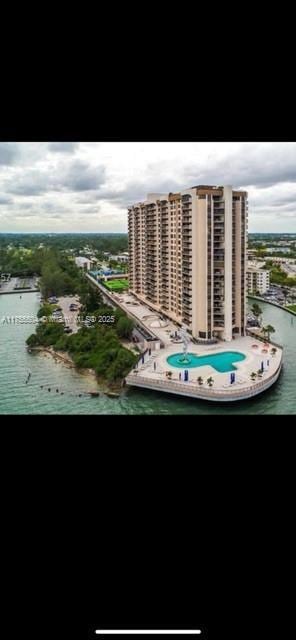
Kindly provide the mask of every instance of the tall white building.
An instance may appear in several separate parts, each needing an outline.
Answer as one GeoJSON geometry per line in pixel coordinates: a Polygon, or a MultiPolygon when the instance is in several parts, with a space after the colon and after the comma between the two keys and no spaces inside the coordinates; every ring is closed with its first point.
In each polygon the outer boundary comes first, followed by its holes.
{"type": "Polygon", "coordinates": [[[135,204],[128,209],[130,288],[137,297],[181,325],[185,324],[195,339],[208,340],[217,337],[229,341],[236,335],[244,335],[246,322],[246,252],[247,230],[247,192],[232,190],[232,186],[205,186],[201,185],[177,193],[161,194],[149,194],[146,201],[135,204]]]}

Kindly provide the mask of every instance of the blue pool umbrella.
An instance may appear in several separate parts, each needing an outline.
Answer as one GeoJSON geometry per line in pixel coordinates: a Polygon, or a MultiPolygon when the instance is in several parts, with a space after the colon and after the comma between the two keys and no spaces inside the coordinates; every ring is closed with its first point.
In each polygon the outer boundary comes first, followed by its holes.
{"type": "Polygon", "coordinates": [[[262,360],[261,365],[261,370],[263,373],[264,369],[264,363],[262,360]]]}
{"type": "Polygon", "coordinates": [[[235,375],[232,371],[230,378],[230,382],[232,385],[235,381],[235,375]]]}
{"type": "Polygon", "coordinates": [[[267,360],[267,365],[269,368],[269,360],[267,360]]]}

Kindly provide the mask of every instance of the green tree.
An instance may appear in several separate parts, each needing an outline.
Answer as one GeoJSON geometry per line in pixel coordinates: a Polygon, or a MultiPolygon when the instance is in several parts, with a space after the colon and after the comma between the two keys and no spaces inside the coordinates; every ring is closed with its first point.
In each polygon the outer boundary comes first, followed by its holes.
{"type": "Polygon", "coordinates": [[[98,289],[94,289],[92,286],[87,283],[87,286],[82,288],[82,290],[80,293],[80,301],[82,305],[82,310],[86,313],[90,313],[95,311],[99,309],[102,305],[102,297],[98,289]]]}
{"type": "Polygon", "coordinates": [[[36,334],[32,334],[27,338],[26,343],[29,347],[34,347],[38,345],[39,343],[38,339],[36,334]]]}
{"type": "Polygon", "coordinates": [[[129,338],[131,335],[134,325],[133,321],[131,319],[124,315],[122,315],[118,320],[116,324],[116,331],[119,337],[124,338],[129,338]]]}
{"type": "Polygon", "coordinates": [[[275,332],[275,328],[272,325],[268,324],[267,326],[263,327],[262,331],[265,336],[267,335],[267,340],[270,341],[270,334],[271,334],[275,332]]]}
{"type": "Polygon", "coordinates": [[[42,318],[44,316],[49,317],[57,307],[57,305],[45,304],[38,310],[37,315],[38,318],[42,318]]]}
{"type": "Polygon", "coordinates": [[[255,302],[252,306],[251,310],[254,316],[259,320],[259,318],[261,318],[263,312],[261,308],[258,303],[255,302]]]}

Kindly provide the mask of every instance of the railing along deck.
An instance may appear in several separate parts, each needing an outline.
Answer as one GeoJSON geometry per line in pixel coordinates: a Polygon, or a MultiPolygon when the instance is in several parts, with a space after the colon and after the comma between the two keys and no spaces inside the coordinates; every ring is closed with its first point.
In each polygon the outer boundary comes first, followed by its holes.
{"type": "Polygon", "coordinates": [[[253,384],[246,387],[243,386],[236,389],[231,386],[228,391],[216,388],[214,389],[209,387],[205,388],[198,384],[194,385],[187,383],[175,382],[172,380],[161,380],[157,378],[152,378],[143,376],[140,374],[128,374],[126,381],[127,385],[136,386],[141,386],[155,389],[171,391],[171,393],[182,394],[189,396],[199,397],[203,397],[206,399],[222,399],[241,398],[245,396],[251,395],[267,388],[277,380],[283,363],[281,361],[273,375],[259,382],[254,382],[253,384]]]}

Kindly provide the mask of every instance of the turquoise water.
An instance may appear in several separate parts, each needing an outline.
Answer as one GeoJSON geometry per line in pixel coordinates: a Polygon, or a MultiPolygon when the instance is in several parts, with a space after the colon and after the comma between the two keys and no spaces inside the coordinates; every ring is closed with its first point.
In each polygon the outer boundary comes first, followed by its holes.
{"type": "MultiPolygon", "coordinates": [[[[268,391],[253,399],[231,404],[219,404],[195,400],[147,390],[126,388],[119,398],[109,398],[103,394],[95,399],[82,394],[86,391],[97,389],[96,383],[48,357],[37,354],[29,354],[26,349],[25,340],[34,330],[33,325],[0,324],[0,404],[1,424],[10,419],[2,416],[8,414],[79,414],[96,416],[90,422],[82,419],[81,426],[84,430],[90,423],[99,428],[107,425],[105,414],[113,414],[160,415],[173,414],[180,415],[239,414],[296,414],[296,318],[281,309],[264,303],[259,303],[263,310],[263,323],[274,325],[276,332],[273,336],[274,340],[284,346],[284,364],[283,371],[277,383],[268,391]],[[30,369],[31,377],[26,385],[27,374],[30,369]],[[57,387],[64,395],[54,392],[57,387]],[[53,391],[47,392],[49,386],[53,391]]],[[[0,316],[36,314],[39,307],[37,293],[30,293],[22,295],[0,295],[0,316]]],[[[186,424],[182,423],[181,427],[186,429],[186,424]]],[[[141,430],[141,421],[137,426],[141,430]]],[[[241,424],[237,423],[238,430],[241,424]]]]}
{"type": "Polygon", "coordinates": [[[218,372],[227,372],[235,370],[237,369],[232,363],[244,360],[246,356],[239,352],[228,351],[219,353],[202,356],[198,356],[193,353],[188,353],[187,357],[190,361],[185,363],[181,360],[185,357],[183,353],[173,354],[167,358],[167,362],[172,366],[183,368],[191,368],[209,365],[218,372]]]}

